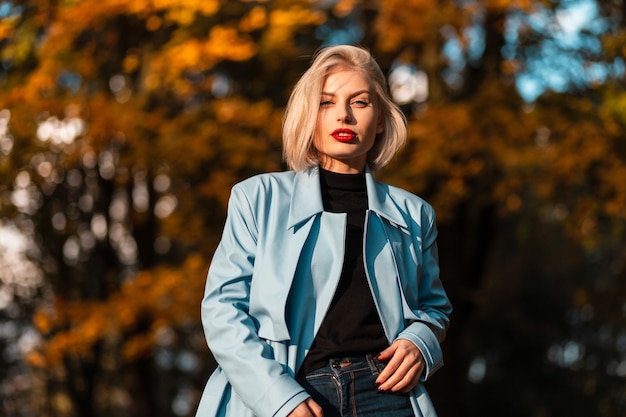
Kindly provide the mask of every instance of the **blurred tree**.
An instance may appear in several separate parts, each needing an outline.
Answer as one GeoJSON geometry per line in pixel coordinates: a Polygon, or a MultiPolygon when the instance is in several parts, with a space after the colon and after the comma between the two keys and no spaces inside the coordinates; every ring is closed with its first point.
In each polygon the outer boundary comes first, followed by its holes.
{"type": "Polygon", "coordinates": [[[623,83],[626,33],[625,2],[501,0],[305,1],[119,1],[28,2],[0,1],[0,215],[18,253],[1,257],[0,336],[7,370],[2,376],[3,412],[17,416],[192,416],[200,390],[214,364],[206,348],[198,315],[207,264],[220,236],[229,189],[236,181],[258,172],[282,169],[279,120],[290,89],[320,45],[343,42],[369,46],[390,78],[392,92],[410,120],[410,140],[404,153],[380,175],[431,200],[439,215],[442,273],[456,309],[445,350],[448,365],[428,384],[442,416],[620,416],[624,408],[626,364],[624,256],[626,94],[623,83]],[[19,256],[33,263],[28,272],[6,272],[19,256]],[[582,24],[576,17],[580,10],[593,18],[582,24]],[[28,368],[19,360],[24,352],[28,368]]]}

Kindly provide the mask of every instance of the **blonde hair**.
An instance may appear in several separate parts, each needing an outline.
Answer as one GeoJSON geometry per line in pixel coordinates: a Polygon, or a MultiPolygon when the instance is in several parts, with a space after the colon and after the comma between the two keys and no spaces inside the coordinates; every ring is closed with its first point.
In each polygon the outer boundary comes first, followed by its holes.
{"type": "Polygon", "coordinates": [[[385,166],[405,144],[407,135],[406,118],[387,93],[387,83],[382,71],[370,53],[361,47],[345,45],[322,48],[315,56],[312,64],[295,85],[290,97],[284,114],[282,127],[283,155],[285,161],[292,170],[300,171],[319,164],[317,153],[313,145],[313,136],[315,130],[323,85],[328,75],[339,69],[344,69],[361,71],[369,80],[384,121],[384,131],[377,135],[374,145],[367,155],[367,163],[373,171],[385,166]]]}

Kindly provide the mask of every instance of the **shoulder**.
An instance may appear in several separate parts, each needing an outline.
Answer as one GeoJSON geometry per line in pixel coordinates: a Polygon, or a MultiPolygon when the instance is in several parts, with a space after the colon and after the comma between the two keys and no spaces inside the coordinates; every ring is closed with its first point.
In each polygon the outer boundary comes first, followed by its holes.
{"type": "Polygon", "coordinates": [[[282,172],[262,173],[248,178],[234,185],[231,190],[231,203],[241,207],[248,206],[252,210],[256,212],[263,211],[273,207],[277,208],[284,209],[286,204],[290,201],[295,177],[295,172],[291,171],[284,171],[282,172]]]}
{"type": "Polygon", "coordinates": [[[377,182],[377,187],[382,188],[387,195],[397,204],[422,210],[429,211],[434,211],[433,207],[425,199],[405,189],[392,185],[380,182],[377,182]]]}
{"type": "Polygon", "coordinates": [[[380,200],[384,201],[384,205],[391,211],[398,211],[404,219],[409,219],[418,220],[420,225],[431,225],[435,223],[435,211],[431,204],[421,197],[405,189],[382,182],[377,181],[376,184],[377,193],[380,200]]]}
{"type": "Polygon", "coordinates": [[[247,194],[262,191],[269,191],[274,190],[278,191],[281,189],[289,188],[292,186],[295,176],[295,172],[291,171],[284,171],[280,172],[275,172],[258,174],[243,180],[233,186],[233,191],[243,192],[247,194]]]}

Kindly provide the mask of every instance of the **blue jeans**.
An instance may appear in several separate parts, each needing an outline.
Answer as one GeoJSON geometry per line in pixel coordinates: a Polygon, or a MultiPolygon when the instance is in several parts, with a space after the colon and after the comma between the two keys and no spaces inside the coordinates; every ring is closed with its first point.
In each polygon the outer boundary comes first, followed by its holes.
{"type": "Polygon", "coordinates": [[[363,357],[334,359],[330,360],[328,365],[309,373],[298,379],[299,382],[323,409],[324,417],[414,417],[408,394],[378,393],[375,381],[378,375],[385,367],[385,363],[368,355],[363,357]]]}

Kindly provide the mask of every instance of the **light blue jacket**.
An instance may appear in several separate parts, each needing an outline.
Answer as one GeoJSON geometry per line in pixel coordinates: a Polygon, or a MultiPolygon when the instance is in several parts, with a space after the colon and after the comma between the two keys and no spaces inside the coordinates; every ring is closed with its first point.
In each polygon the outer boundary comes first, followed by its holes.
{"type": "MultiPolygon", "coordinates": [[[[205,293],[201,306],[202,320],[208,344],[219,366],[208,381],[197,411],[196,417],[284,417],[309,396],[294,378],[312,342],[332,299],[343,266],[346,214],[323,212],[318,168],[305,171],[261,174],[235,185],[232,190],[223,235],[209,268],[205,293]]],[[[390,343],[398,338],[411,339],[423,353],[427,366],[421,380],[425,380],[443,365],[440,343],[445,337],[451,306],[439,278],[435,217],[432,207],[422,199],[401,189],[376,182],[367,169],[366,180],[369,209],[366,214],[364,245],[365,270],[385,333],[390,343]]],[[[412,392],[412,404],[417,417],[432,417],[437,415],[421,382],[412,392]]]]}

